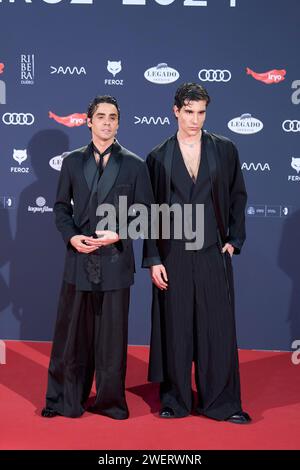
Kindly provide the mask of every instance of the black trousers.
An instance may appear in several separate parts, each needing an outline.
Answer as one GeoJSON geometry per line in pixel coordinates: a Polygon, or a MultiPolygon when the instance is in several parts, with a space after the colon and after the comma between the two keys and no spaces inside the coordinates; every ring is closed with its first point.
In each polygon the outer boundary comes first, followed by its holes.
{"type": "Polygon", "coordinates": [[[96,383],[96,397],[90,411],[118,419],[124,419],[128,417],[128,409],[125,396],[125,382],[127,351],[128,332],[129,288],[111,291],[99,292],[92,292],[76,291],[75,286],[64,282],[62,288],[59,301],[58,312],[48,375],[48,385],[46,397],[46,406],[65,416],[72,417],[79,417],[85,410],[85,404],[90,392],[95,371],[96,383]]]}
{"type": "Polygon", "coordinates": [[[218,420],[224,420],[241,409],[239,371],[233,302],[233,281],[231,259],[228,253],[224,254],[228,275],[226,280],[222,256],[216,244],[202,251],[186,251],[184,243],[173,241],[164,263],[167,271],[169,282],[168,290],[160,293],[163,298],[162,304],[164,311],[162,316],[164,340],[163,356],[166,381],[160,385],[161,405],[173,408],[176,417],[183,417],[191,412],[193,405],[191,385],[191,370],[193,360],[195,365],[195,378],[198,395],[197,412],[218,420]],[[228,289],[230,293],[231,301],[229,300],[228,289]]]}

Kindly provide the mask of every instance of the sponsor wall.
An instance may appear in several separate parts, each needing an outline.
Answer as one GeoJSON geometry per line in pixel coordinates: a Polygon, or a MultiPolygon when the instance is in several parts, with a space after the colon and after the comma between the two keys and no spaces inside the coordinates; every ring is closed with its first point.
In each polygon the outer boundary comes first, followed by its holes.
{"type": "MultiPolygon", "coordinates": [[[[242,255],[234,258],[238,342],[241,348],[290,349],[293,341],[300,338],[299,294],[300,276],[300,258],[298,246],[300,222],[300,147],[300,87],[299,58],[295,46],[299,40],[300,3],[296,0],[203,0],[0,0],[0,214],[1,234],[0,257],[0,339],[48,340],[52,338],[64,256],[64,245],[54,226],[53,207],[57,182],[62,159],[71,150],[88,143],[90,136],[86,123],[86,105],[97,94],[113,94],[121,105],[120,142],[144,158],[152,147],[176,131],[176,123],[172,113],[172,100],[177,86],[184,81],[196,81],[207,87],[211,97],[205,128],[231,138],[239,148],[241,164],[249,194],[247,210],[247,240],[242,255]]],[[[131,344],[147,344],[149,340],[151,287],[148,272],[138,268],[132,295],[129,339],[131,344]]],[[[137,267],[141,260],[141,242],[136,242],[137,267]]]]}

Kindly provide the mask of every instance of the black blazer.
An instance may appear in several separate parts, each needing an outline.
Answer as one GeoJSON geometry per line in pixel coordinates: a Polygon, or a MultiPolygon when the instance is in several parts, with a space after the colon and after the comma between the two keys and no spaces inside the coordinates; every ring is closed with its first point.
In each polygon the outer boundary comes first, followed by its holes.
{"type": "MultiPolygon", "coordinates": [[[[234,247],[234,253],[239,254],[245,239],[245,210],[247,195],[239,160],[238,152],[234,144],[227,138],[203,131],[202,137],[206,150],[212,189],[214,208],[222,243],[230,242],[234,247]]],[[[156,204],[170,203],[171,185],[171,173],[176,135],[174,135],[152,150],[146,161],[149,171],[156,204]]],[[[147,267],[159,263],[163,256],[164,240],[158,240],[156,254],[152,245],[146,239],[144,246],[143,266],[147,267]]]]}
{"type": "MultiPolygon", "coordinates": [[[[212,188],[212,198],[222,244],[228,241],[234,246],[236,254],[240,253],[245,237],[245,208],[247,196],[237,150],[233,143],[226,138],[203,131],[203,142],[205,146],[212,188]]],[[[176,136],[172,136],[156,148],[148,155],[147,161],[156,204],[169,203],[171,192],[171,172],[176,136]]],[[[153,285],[151,342],[148,377],[149,381],[161,382],[168,379],[165,366],[165,348],[164,337],[166,333],[164,324],[162,303],[164,300],[159,290],[153,285]]],[[[168,243],[166,240],[158,240],[156,247],[157,251],[156,256],[153,246],[145,239],[144,246],[143,266],[146,267],[163,262],[168,243]]]]}
{"type": "MultiPolygon", "coordinates": [[[[65,281],[76,285],[77,290],[91,290],[95,287],[91,283],[86,268],[87,262],[91,254],[78,253],[69,242],[71,237],[79,234],[92,235],[95,229],[90,226],[89,209],[93,181],[88,170],[92,144],[71,152],[63,161],[54,208],[57,228],[61,233],[67,247],[64,274],[65,281]]],[[[135,203],[145,204],[148,208],[153,201],[153,195],[148,170],[145,162],[116,142],[105,169],[99,181],[98,188],[98,204],[107,203],[112,204],[117,209],[119,196],[127,196],[128,206],[135,203]]],[[[111,290],[129,287],[134,281],[135,264],[131,239],[125,239],[109,246],[98,249],[101,273],[101,281],[97,286],[97,290],[111,290]]]]}

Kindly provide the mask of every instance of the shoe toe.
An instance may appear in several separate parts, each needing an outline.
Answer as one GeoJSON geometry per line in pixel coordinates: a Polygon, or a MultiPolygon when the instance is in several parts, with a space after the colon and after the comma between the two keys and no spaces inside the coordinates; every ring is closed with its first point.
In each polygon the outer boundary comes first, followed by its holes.
{"type": "Polygon", "coordinates": [[[50,408],[44,407],[46,408],[43,408],[41,412],[41,416],[47,418],[51,418],[56,416],[59,414],[56,411],[50,408]]]}
{"type": "Polygon", "coordinates": [[[251,422],[251,418],[247,412],[241,411],[242,412],[238,412],[232,415],[228,418],[227,417],[226,421],[237,424],[249,424],[247,423],[251,422]]]}
{"type": "Polygon", "coordinates": [[[172,408],[166,407],[165,407],[161,409],[159,415],[162,418],[174,418],[175,416],[175,414],[172,408]]]}

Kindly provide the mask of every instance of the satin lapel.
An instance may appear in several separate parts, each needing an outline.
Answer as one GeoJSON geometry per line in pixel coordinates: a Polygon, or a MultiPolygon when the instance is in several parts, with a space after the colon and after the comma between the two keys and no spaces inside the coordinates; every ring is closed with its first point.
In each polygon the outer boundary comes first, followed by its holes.
{"type": "Polygon", "coordinates": [[[94,176],[95,174],[95,170],[96,166],[95,165],[95,161],[91,158],[89,158],[92,152],[92,143],[90,143],[86,148],[84,152],[83,165],[83,171],[86,182],[90,191],[92,190],[94,176]]]}
{"type": "Polygon", "coordinates": [[[171,177],[172,165],[174,153],[176,135],[170,139],[170,140],[167,145],[166,151],[164,159],[166,161],[164,162],[166,181],[166,203],[168,204],[170,203],[171,191],[171,177]]]}
{"type": "Polygon", "coordinates": [[[121,165],[123,158],[121,151],[121,147],[117,141],[114,146],[113,152],[109,158],[108,162],[104,171],[100,179],[99,180],[97,188],[98,204],[101,204],[105,199],[112,188],[114,184],[120,170],[121,165]]]}
{"type": "Polygon", "coordinates": [[[216,218],[218,226],[223,243],[225,242],[226,236],[220,208],[219,189],[218,181],[217,176],[217,160],[218,150],[215,142],[214,141],[213,137],[209,135],[204,131],[204,135],[206,144],[206,154],[209,170],[212,189],[212,196],[215,213],[216,218]]]}

